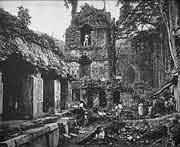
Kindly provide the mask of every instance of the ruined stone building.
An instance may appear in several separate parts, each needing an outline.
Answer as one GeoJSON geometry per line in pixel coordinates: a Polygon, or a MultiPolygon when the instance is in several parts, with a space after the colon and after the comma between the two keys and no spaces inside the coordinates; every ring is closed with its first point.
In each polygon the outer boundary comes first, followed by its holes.
{"type": "Polygon", "coordinates": [[[127,81],[132,84],[138,82],[144,82],[151,86],[153,88],[157,88],[161,87],[164,83],[166,79],[166,73],[168,69],[168,60],[170,56],[169,52],[166,46],[162,47],[161,41],[162,41],[159,36],[158,32],[141,32],[144,34],[143,37],[140,35],[135,38],[133,38],[137,41],[136,43],[131,40],[118,40],[116,44],[117,54],[117,62],[116,67],[118,75],[122,75],[123,79],[127,81]]]}
{"type": "Polygon", "coordinates": [[[0,21],[1,19],[0,28],[0,119],[26,119],[35,118],[50,113],[54,113],[59,112],[67,107],[68,102],[71,97],[71,90],[67,64],[65,63],[63,55],[61,49],[56,46],[52,38],[45,34],[36,33],[31,30],[22,27],[19,19],[0,8],[0,21]]]}
{"type": "MultiPolygon", "coordinates": [[[[117,74],[122,76],[124,80],[129,82],[129,83],[133,84],[137,82],[143,82],[147,84],[153,88],[157,88],[161,87],[165,83],[167,76],[168,67],[169,65],[170,55],[167,42],[165,38],[165,34],[163,34],[162,27],[161,25],[159,28],[147,30],[143,30],[137,35],[133,38],[129,39],[130,38],[124,39],[120,39],[116,41],[116,43],[117,63],[116,64],[117,74]]],[[[120,8],[120,21],[127,17],[128,13],[128,10],[130,6],[129,3],[124,3],[124,7],[120,8]]]]}
{"type": "Polygon", "coordinates": [[[66,60],[70,66],[70,74],[75,75],[81,82],[74,82],[73,86],[73,91],[78,99],[82,98],[83,92],[80,92],[78,85],[82,84],[84,80],[89,79],[96,81],[102,81],[109,80],[111,75],[110,76],[110,71],[109,67],[110,63],[109,52],[109,33],[111,18],[109,13],[101,9],[97,9],[87,4],[85,4],[80,11],[75,14],[72,20],[71,25],[67,28],[66,32],[65,49],[66,60]]]}
{"type": "Polygon", "coordinates": [[[80,12],[79,12],[75,15],[71,24],[67,29],[66,31],[65,50],[68,63],[69,61],[71,75],[72,74],[76,75],[76,77],[81,78],[85,76],[87,76],[90,78],[97,80],[105,79],[109,79],[109,73],[108,66],[109,62],[108,57],[108,38],[109,24],[111,20],[110,15],[110,13],[91,7],[87,4],[83,7],[82,8],[80,12]]]}

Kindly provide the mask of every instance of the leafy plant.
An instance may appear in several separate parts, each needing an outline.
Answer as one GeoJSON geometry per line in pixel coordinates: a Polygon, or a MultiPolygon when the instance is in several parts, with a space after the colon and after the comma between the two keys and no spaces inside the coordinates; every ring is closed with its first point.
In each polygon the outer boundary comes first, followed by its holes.
{"type": "Polygon", "coordinates": [[[18,17],[21,22],[21,24],[23,27],[27,27],[30,23],[31,25],[31,19],[30,21],[31,17],[29,13],[29,10],[28,9],[23,7],[24,6],[21,6],[17,8],[19,9],[18,12],[18,17]]]}

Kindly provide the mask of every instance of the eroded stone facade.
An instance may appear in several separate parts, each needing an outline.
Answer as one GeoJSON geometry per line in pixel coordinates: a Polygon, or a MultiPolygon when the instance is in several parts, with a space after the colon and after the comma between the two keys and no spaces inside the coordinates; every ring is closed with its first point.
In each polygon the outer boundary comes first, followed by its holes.
{"type": "Polygon", "coordinates": [[[123,77],[123,79],[132,84],[136,82],[141,81],[147,83],[153,88],[157,88],[163,85],[166,79],[166,71],[168,70],[168,66],[169,52],[165,43],[162,43],[162,41],[158,32],[153,33],[149,32],[145,32],[145,33],[144,37],[138,38],[134,45],[133,40],[130,40],[126,39],[117,41],[116,47],[117,53],[117,63],[116,65],[117,73],[123,77]]]}
{"type": "MultiPolygon", "coordinates": [[[[95,22],[98,20],[93,20],[88,20],[83,23],[80,25],[71,24],[67,29],[66,32],[65,53],[67,61],[69,62],[70,69],[70,73],[74,75],[79,78],[81,78],[85,76],[90,76],[88,77],[97,80],[105,79],[109,79],[109,67],[108,69],[109,64],[108,45],[108,32],[109,30],[107,22],[105,27],[100,24],[104,23],[106,22],[101,21],[97,22],[96,26],[91,22],[95,22]],[[82,73],[83,72],[81,68],[85,68],[80,65],[84,64],[78,60],[84,55],[88,57],[91,62],[91,63],[86,65],[88,70],[89,74],[87,72],[84,76],[82,73]],[[88,34],[90,39],[89,40],[89,44],[85,46],[84,44],[84,40],[85,34],[88,34]],[[88,30],[89,27],[89,32],[88,30]]],[[[105,12],[104,11],[104,15],[109,15],[109,13],[105,12]]],[[[77,17],[82,14],[76,14],[78,15],[74,17],[77,17]]],[[[109,16],[109,20],[110,22],[110,18],[109,16]]],[[[103,10],[98,10],[101,11],[103,10]]]]}

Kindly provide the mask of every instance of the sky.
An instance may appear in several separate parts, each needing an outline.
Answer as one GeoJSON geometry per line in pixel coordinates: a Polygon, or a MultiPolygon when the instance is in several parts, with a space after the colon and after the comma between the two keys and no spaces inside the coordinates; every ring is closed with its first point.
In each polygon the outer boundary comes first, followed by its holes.
{"type": "MultiPolygon", "coordinates": [[[[71,6],[68,10],[64,5],[64,1],[62,0],[39,0],[41,1],[35,0],[17,0],[19,1],[13,0],[3,0],[5,1],[0,1],[0,7],[14,15],[17,15],[18,8],[16,7],[23,6],[29,9],[31,18],[31,23],[29,27],[31,29],[35,31],[46,33],[60,40],[65,40],[65,33],[66,27],[67,29],[70,24],[71,18],[71,6]]],[[[117,18],[119,17],[119,7],[116,7],[116,0],[106,0],[106,10],[110,12],[111,12],[111,16],[117,18]]],[[[103,1],[99,0],[80,0],[79,4],[78,5],[78,10],[80,10],[80,6],[84,4],[84,3],[88,3],[93,6],[97,8],[101,8],[105,7],[103,1]]]]}

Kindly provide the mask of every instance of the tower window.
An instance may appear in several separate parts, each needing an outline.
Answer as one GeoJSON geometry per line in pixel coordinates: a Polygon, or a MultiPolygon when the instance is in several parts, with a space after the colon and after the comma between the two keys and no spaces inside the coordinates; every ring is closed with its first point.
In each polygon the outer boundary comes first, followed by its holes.
{"type": "Polygon", "coordinates": [[[91,44],[91,34],[92,28],[88,25],[87,24],[83,26],[80,31],[81,31],[81,45],[84,46],[90,46],[91,44]]]}

